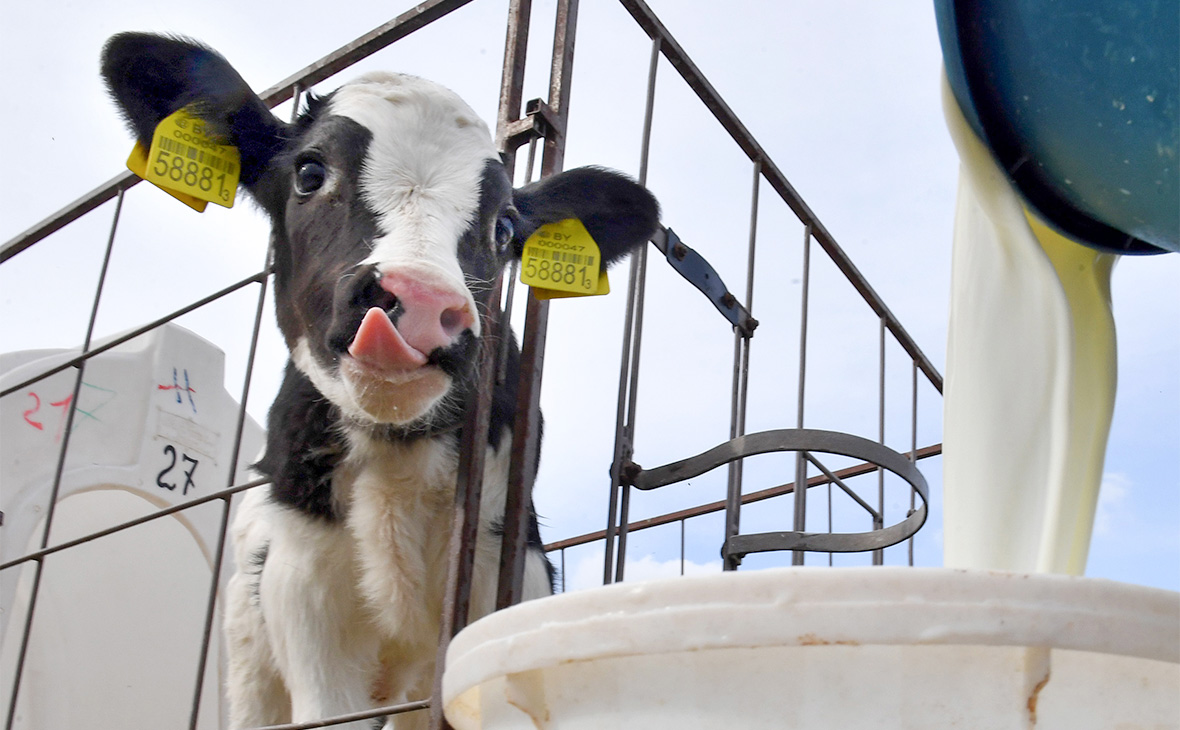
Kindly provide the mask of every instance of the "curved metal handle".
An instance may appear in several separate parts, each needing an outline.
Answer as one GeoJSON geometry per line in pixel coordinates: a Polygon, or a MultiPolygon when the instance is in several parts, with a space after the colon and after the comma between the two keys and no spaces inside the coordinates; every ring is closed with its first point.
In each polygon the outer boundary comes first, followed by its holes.
{"type": "Polygon", "coordinates": [[[901,522],[879,530],[857,533],[815,533],[788,531],[733,536],[726,541],[722,552],[727,556],[741,557],[750,553],[783,550],[801,550],[821,552],[857,552],[881,549],[902,542],[915,534],[926,521],[928,510],[928,486],[916,465],[904,456],[874,441],[844,433],[813,429],[779,429],[740,436],[693,457],[652,469],[633,468],[626,475],[631,485],[639,489],[650,490],[689,479],[731,462],[754,455],[784,451],[821,452],[857,458],[888,470],[905,480],[923,502],[901,522]]]}

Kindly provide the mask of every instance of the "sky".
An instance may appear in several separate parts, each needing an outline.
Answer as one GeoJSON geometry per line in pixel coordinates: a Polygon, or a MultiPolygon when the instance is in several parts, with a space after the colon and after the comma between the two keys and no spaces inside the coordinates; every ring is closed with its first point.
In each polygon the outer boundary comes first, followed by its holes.
{"type": "MultiPolygon", "coordinates": [[[[959,163],[942,118],[939,85],[941,59],[931,3],[806,0],[794,2],[651,0],[653,9],[838,241],[939,370],[944,371],[951,240],[959,163]]],[[[268,87],[409,8],[413,3],[334,2],[234,3],[209,0],[194,14],[138,0],[11,4],[0,27],[0,60],[9,70],[2,127],[9,173],[0,180],[0,240],[6,240],[122,171],[131,142],[97,76],[103,40],[121,30],[150,30],[192,35],[222,52],[257,91],[268,87]]],[[[1180,590],[1180,256],[1120,260],[1113,279],[1120,380],[1088,575],[1180,590]]],[[[599,529],[605,525],[626,275],[624,266],[611,272],[614,295],[552,304],[543,396],[546,436],[536,496],[546,542],[599,529]]],[[[248,202],[196,215],[145,184],[128,192],[97,327],[100,338],[136,326],[259,270],[265,253],[266,223],[248,202]]],[[[648,468],[701,452],[728,439],[733,335],[705,299],[654,258],[649,273],[635,460],[648,468]]],[[[660,63],[648,184],[663,204],[663,221],[710,261],[733,291],[744,295],[753,168],[666,62],[660,63]]],[[[580,9],[566,165],[601,164],[637,175],[650,42],[613,0],[585,0],[580,9]]],[[[110,204],[0,267],[0,351],[77,345],[81,341],[114,205],[110,204]]],[[[877,438],[878,321],[832,266],[813,248],[805,424],[877,438]]],[[[796,410],[802,227],[764,182],[759,199],[753,313],[762,323],[752,343],[748,431],[792,427],[796,410]]],[[[423,75],[457,90],[489,123],[495,119],[504,41],[505,0],[480,0],[316,87],[322,93],[367,70],[382,68],[423,75]]],[[[227,389],[240,392],[255,294],[248,290],[179,320],[227,351],[227,389]]],[[[900,452],[910,449],[910,364],[894,342],[886,346],[886,443],[900,452]]],[[[634,578],[680,572],[680,528],[672,525],[632,536],[628,576],[634,578]]],[[[684,484],[633,498],[633,519],[724,498],[724,469],[684,484]]],[[[260,424],[278,384],[285,353],[268,310],[248,408],[260,424]]],[[[525,99],[546,95],[554,2],[536,1],[525,99]]],[[[917,565],[941,563],[941,462],[935,457],[919,464],[931,486],[931,519],[914,541],[917,565]]],[[[685,525],[687,572],[717,570],[722,520],[717,514],[685,525]]],[[[764,455],[746,464],[747,492],[793,480],[793,458],[764,455]]],[[[941,399],[924,381],[918,387],[918,447],[941,441],[941,399]]],[[[601,574],[601,549],[590,546],[564,555],[568,588],[594,585],[601,574]]],[[[790,529],[790,500],[761,503],[742,512],[746,531],[790,529]]],[[[904,514],[909,493],[891,481],[887,485],[888,522],[904,514]]],[[[837,503],[836,529],[864,530],[866,519],[837,503]]],[[[808,511],[809,525],[823,529],[827,512],[819,496],[808,511]]],[[[744,568],[783,564],[784,556],[750,558],[744,568]]],[[[886,563],[905,563],[905,546],[887,550],[886,563]]],[[[853,487],[875,496],[875,477],[864,477],[853,487]]],[[[844,556],[836,564],[865,564],[868,556],[844,556]]]]}

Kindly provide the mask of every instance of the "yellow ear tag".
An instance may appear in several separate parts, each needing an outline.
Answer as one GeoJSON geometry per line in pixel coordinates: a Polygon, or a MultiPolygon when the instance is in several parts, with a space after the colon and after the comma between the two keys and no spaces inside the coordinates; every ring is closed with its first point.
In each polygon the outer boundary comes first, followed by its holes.
{"type": "Polygon", "coordinates": [[[144,179],[166,190],[196,209],[203,210],[176,193],[229,208],[233,205],[240,174],[240,156],[236,147],[224,144],[208,135],[204,120],[180,110],[161,121],[154,132],[150,149],[139,170],[132,166],[137,157],[134,150],[128,162],[128,168],[144,179]]]}
{"type": "Polygon", "coordinates": [[[597,245],[580,220],[572,218],[540,226],[526,242],[523,249],[520,271],[520,282],[534,288],[534,294],[539,299],[606,294],[610,291],[605,269],[601,269],[601,255],[597,245]]]}
{"type": "Polygon", "coordinates": [[[531,288],[534,295],[538,300],[544,300],[583,296],[605,295],[610,293],[610,288],[607,271],[600,270],[596,290],[586,294],[534,287],[531,288]]]}
{"type": "MultiPolygon", "coordinates": [[[[146,178],[147,171],[148,150],[137,141],[126,163],[127,168],[141,178],[146,178]]],[[[165,192],[200,213],[205,211],[207,202],[186,194],[164,188],[160,188],[165,192]]]]}

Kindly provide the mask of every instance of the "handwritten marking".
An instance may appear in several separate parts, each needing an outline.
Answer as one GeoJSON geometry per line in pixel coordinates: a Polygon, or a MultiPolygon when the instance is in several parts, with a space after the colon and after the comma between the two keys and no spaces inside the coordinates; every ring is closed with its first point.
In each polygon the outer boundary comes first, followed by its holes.
{"type": "MultiPolygon", "coordinates": [[[[171,458],[168,465],[157,474],[156,485],[170,491],[175,491],[178,485],[175,483],[165,482],[164,477],[176,466],[178,453],[176,447],[167,443],[163,448],[163,453],[171,458]]],[[[195,489],[196,487],[193,477],[199,464],[199,460],[186,454],[182,453],[181,458],[186,464],[191,464],[191,468],[182,471],[185,478],[182,494],[186,495],[190,488],[195,489]]]]}
{"type": "MultiPolygon", "coordinates": [[[[112,389],[99,386],[84,381],[81,385],[90,390],[81,391],[83,395],[97,391],[108,394],[107,398],[87,408],[82,407],[80,398],[75,413],[101,424],[101,420],[96,413],[116,398],[118,392],[112,389]]],[[[60,442],[68,416],[69,409],[72,399],[72,393],[60,400],[48,403],[51,407],[62,408],[57,431],[54,438],[55,442],[60,442]]],[[[23,413],[24,421],[37,430],[44,431],[44,423],[31,417],[40,411],[42,405],[40,395],[36,392],[31,391],[26,394],[34,399],[34,406],[23,413]]],[[[75,429],[82,422],[76,421],[71,430],[75,429]]]]}
{"type": "Polygon", "coordinates": [[[194,413],[198,412],[192,395],[197,392],[191,387],[187,370],[183,368],[184,384],[183,388],[179,383],[179,378],[177,368],[173,367],[173,385],[158,384],[157,389],[163,391],[175,391],[176,397],[176,402],[179,404],[183,403],[183,399],[181,395],[182,391],[188,393],[188,400],[192,408],[194,413]]]}
{"type": "Polygon", "coordinates": [[[51,406],[62,408],[62,416],[59,422],[59,427],[55,438],[55,442],[60,442],[67,418],[69,405],[73,399],[73,395],[71,394],[59,401],[50,403],[51,406]]]}
{"type": "Polygon", "coordinates": [[[191,487],[195,489],[195,484],[193,480],[193,475],[199,463],[198,460],[183,453],[182,458],[185,462],[192,464],[190,469],[184,471],[185,479],[184,489],[182,493],[186,495],[189,488],[191,487]]]}
{"type": "Polygon", "coordinates": [[[114,399],[117,395],[117,391],[112,389],[99,386],[83,381],[82,386],[91,390],[90,392],[94,391],[109,394],[106,399],[92,406],[89,406],[89,411],[82,408],[82,398],[80,397],[77,409],[79,413],[97,422],[103,422],[95,414],[114,399]]]}
{"type": "Polygon", "coordinates": [[[170,444],[164,445],[163,454],[171,456],[171,460],[168,466],[159,472],[157,476],[156,483],[159,487],[174,491],[177,484],[164,482],[163,477],[175,466],[176,460],[176,448],[170,444]]]}
{"type": "Polygon", "coordinates": [[[25,421],[30,425],[39,430],[44,430],[43,424],[41,422],[33,420],[30,416],[38,411],[41,405],[40,397],[34,392],[29,392],[27,395],[33,398],[36,401],[34,407],[24,411],[23,416],[25,421]]]}

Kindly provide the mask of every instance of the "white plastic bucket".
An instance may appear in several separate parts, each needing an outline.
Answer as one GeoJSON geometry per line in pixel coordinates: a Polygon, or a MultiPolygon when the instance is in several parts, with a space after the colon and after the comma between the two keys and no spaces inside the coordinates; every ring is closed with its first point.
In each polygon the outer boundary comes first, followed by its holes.
{"type": "Polygon", "coordinates": [[[650,728],[849,728],[1110,729],[1180,728],[1180,593],[1095,579],[915,568],[793,568],[617,585],[525,603],[480,620],[456,636],[449,649],[442,696],[448,720],[459,730],[650,728]]]}

